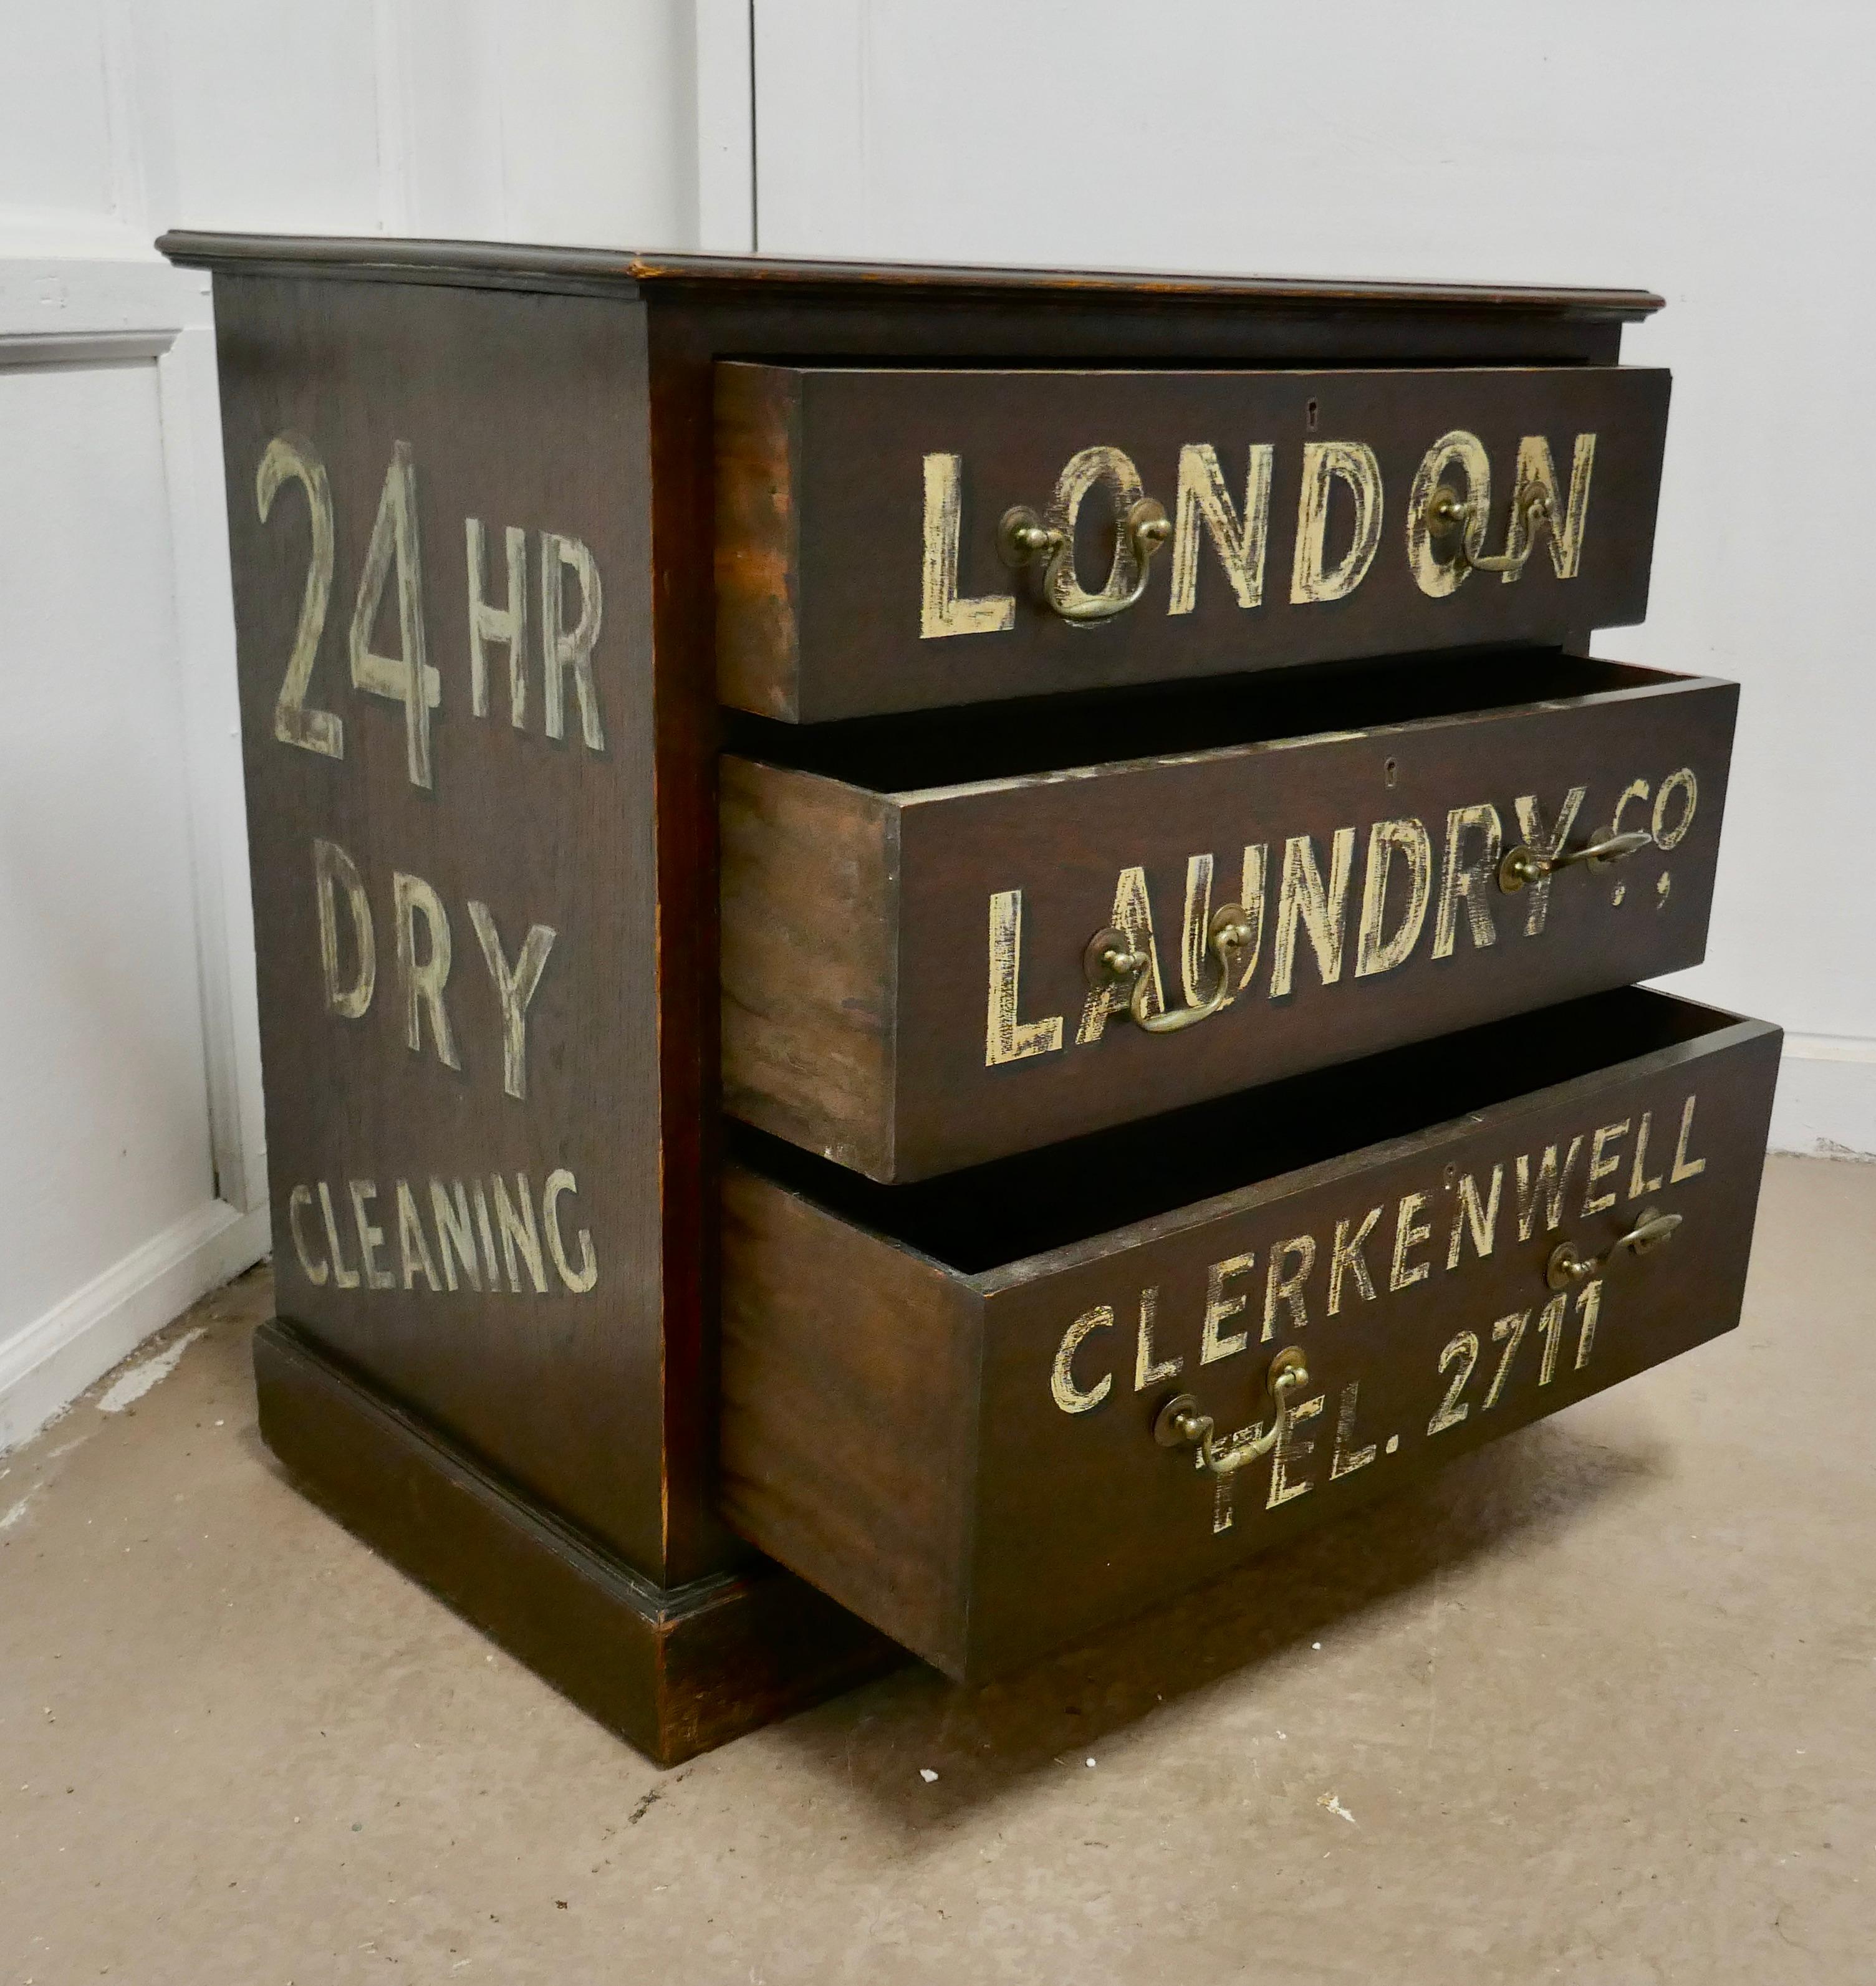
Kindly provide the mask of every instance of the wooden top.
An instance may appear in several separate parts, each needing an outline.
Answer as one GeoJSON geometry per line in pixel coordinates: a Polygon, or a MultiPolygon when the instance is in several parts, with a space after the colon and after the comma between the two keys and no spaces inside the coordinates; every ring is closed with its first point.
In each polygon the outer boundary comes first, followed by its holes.
{"type": "Polygon", "coordinates": [[[1639,289],[1413,282],[834,261],[776,257],[755,258],[463,241],[258,235],[174,231],[160,237],[158,249],[177,264],[227,272],[312,274],[474,287],[584,291],[728,284],[791,293],[879,296],[881,291],[1004,296],[1024,291],[1083,301],[1109,299],[1238,301],[1264,305],[1398,310],[1497,310],[1627,321],[1639,320],[1662,307],[1661,297],[1639,289]]]}

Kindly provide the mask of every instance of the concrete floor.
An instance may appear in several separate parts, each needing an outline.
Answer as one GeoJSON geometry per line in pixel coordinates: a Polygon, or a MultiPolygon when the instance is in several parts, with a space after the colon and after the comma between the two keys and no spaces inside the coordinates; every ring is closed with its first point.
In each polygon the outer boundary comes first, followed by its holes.
{"type": "Polygon", "coordinates": [[[1143,1981],[1722,1982],[1876,1981],[1876,1166],[1773,1160],[1740,1333],[1450,1468],[1447,1474],[1161,1615],[1012,1683],[969,1694],[914,1668],[668,1774],[613,1740],[297,1498],[256,1439],[245,1343],[269,1296],[258,1272],[198,1308],[139,1358],[190,1341],[169,1377],[113,1415],[103,1385],[32,1444],[0,1460],[0,1980],[314,1986],[352,1981],[724,1982],[724,1986],[1143,1981]]]}

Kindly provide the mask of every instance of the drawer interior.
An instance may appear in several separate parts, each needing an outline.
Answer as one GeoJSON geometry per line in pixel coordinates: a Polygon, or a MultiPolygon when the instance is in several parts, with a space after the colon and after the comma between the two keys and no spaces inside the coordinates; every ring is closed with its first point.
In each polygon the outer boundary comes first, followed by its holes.
{"type": "Polygon", "coordinates": [[[1151,757],[1174,756],[1631,692],[1686,679],[1667,672],[1535,648],[1494,648],[1422,658],[1219,678],[1194,684],[1090,692],[803,726],[730,714],[725,742],[739,754],[832,777],[881,793],[1014,778],[1151,757]]]}
{"type": "Polygon", "coordinates": [[[726,1125],[730,1148],[747,1163],[851,1220],[911,1247],[965,1275],[978,1275],[1492,1106],[1733,1027],[1736,1017],[1659,993],[1632,987],[1602,994],[1272,1083],[1133,1123],[911,1184],[884,1187],[743,1124],[726,1125]]]}

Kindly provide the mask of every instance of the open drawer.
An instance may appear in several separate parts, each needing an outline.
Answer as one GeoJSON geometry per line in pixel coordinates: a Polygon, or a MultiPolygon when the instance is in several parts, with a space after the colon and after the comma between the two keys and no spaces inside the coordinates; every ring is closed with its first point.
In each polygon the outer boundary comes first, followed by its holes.
{"type": "Polygon", "coordinates": [[[725,1108],[751,1123],[881,1180],[919,1180],[1345,1059],[1692,965],[1704,951],[1737,701],[1735,686],[1541,651],[1509,651],[825,728],[749,725],[722,769],[722,1070],[725,1108]]]}
{"type": "Polygon", "coordinates": [[[1740,1317],[1780,1038],[1778,1029],[1642,991],[1621,990],[1330,1069],[917,1187],[883,1188],[763,1139],[726,1177],[722,1270],[722,1504],[730,1522],[755,1544],[950,1675],[974,1680],[1087,1634],[1413,1475],[1731,1329],[1740,1317]]]}

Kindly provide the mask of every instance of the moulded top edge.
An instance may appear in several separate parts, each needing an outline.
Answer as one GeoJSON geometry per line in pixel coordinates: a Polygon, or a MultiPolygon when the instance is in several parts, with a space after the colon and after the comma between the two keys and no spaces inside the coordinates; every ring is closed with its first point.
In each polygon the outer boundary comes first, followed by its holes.
{"type": "Polygon", "coordinates": [[[1393,310],[1487,310],[1635,321],[1663,307],[1663,298],[1648,291],[1618,288],[1424,282],[845,261],[383,237],[335,237],[173,231],[158,239],[159,251],[180,264],[227,272],[265,271],[520,288],[722,286],[805,292],[921,293],[1005,296],[1026,291],[1041,299],[1240,301],[1278,306],[1393,310]]]}

